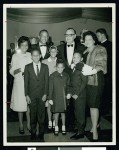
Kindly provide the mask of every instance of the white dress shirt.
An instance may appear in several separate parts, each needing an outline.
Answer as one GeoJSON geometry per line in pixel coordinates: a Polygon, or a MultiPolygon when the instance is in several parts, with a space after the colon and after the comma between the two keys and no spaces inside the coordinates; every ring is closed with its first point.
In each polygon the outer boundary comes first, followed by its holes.
{"type": "Polygon", "coordinates": [[[71,65],[73,57],[74,51],[74,46],[75,46],[73,42],[72,45],[73,43],[73,48],[71,45],[69,48],[67,43],[67,56],[68,64],[71,65]]]}
{"type": "MultiPolygon", "coordinates": [[[[46,53],[47,47],[48,46],[41,46],[40,48],[42,57],[44,58],[46,53]]],[[[39,43],[39,46],[44,44],[39,43]]]]}
{"type": "Polygon", "coordinates": [[[39,72],[40,72],[41,67],[41,63],[40,62],[37,64],[33,62],[33,65],[36,76],[37,74],[37,66],[38,64],[39,72]]]}

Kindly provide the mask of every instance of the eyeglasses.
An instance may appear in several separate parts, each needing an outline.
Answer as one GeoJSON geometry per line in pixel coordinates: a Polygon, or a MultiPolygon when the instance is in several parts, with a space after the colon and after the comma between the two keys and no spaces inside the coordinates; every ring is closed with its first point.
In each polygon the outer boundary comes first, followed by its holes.
{"type": "Polygon", "coordinates": [[[71,37],[76,34],[63,34],[67,37],[71,37]]]}

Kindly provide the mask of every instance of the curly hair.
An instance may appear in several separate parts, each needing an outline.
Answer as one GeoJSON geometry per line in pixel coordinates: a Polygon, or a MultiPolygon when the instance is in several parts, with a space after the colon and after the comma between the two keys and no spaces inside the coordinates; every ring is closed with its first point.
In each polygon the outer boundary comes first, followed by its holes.
{"type": "Polygon", "coordinates": [[[95,33],[91,31],[88,31],[83,34],[83,39],[85,42],[85,37],[87,36],[91,36],[95,42],[95,46],[96,45],[98,44],[98,40],[96,34],[95,33]]]}
{"type": "Polygon", "coordinates": [[[28,43],[28,47],[30,47],[30,42],[29,38],[25,36],[21,36],[18,40],[18,46],[20,47],[22,43],[27,42],[28,43]]]}

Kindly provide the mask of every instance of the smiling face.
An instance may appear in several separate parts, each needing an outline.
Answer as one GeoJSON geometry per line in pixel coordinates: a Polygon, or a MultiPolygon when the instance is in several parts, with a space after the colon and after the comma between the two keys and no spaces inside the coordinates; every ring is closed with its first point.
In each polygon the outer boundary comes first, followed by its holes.
{"type": "Polygon", "coordinates": [[[26,41],[20,44],[20,48],[22,52],[22,53],[26,53],[26,52],[28,49],[28,42],[26,41]]]}
{"type": "Polygon", "coordinates": [[[57,50],[54,48],[55,49],[51,49],[50,52],[50,56],[53,58],[55,58],[57,54],[57,50]]]}
{"type": "Polygon", "coordinates": [[[76,38],[76,35],[73,29],[68,29],[70,30],[67,30],[65,35],[66,41],[68,44],[72,44],[73,43],[75,38],[76,38]]]}
{"type": "Polygon", "coordinates": [[[32,53],[32,59],[34,63],[35,61],[36,65],[39,61],[41,57],[41,54],[37,51],[34,50],[32,53]]]}
{"type": "Polygon", "coordinates": [[[56,67],[59,74],[60,73],[61,74],[63,72],[64,68],[64,64],[60,63],[56,65],[58,66],[56,67]]]}
{"type": "Polygon", "coordinates": [[[46,31],[42,31],[39,36],[40,41],[42,44],[46,44],[46,43],[48,40],[49,36],[47,32],[46,31]]]}
{"type": "Polygon", "coordinates": [[[82,58],[80,54],[79,53],[75,53],[73,57],[73,62],[76,66],[76,64],[82,61],[82,58]]]}
{"type": "Polygon", "coordinates": [[[95,42],[92,36],[91,35],[87,35],[85,38],[85,43],[86,47],[90,47],[89,48],[94,46],[95,44],[95,42]]]}

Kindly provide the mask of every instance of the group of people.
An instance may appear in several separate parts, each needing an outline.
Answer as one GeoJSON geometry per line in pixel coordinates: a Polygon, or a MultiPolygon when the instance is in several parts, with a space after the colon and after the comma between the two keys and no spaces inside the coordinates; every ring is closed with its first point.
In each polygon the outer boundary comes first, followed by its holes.
{"type": "MultiPolygon", "coordinates": [[[[97,30],[95,35],[95,33],[91,31],[85,30],[81,33],[81,40],[79,41],[76,40],[76,31],[72,28],[68,28],[65,34],[65,38],[66,42],[58,46],[52,45],[49,46],[47,43],[49,36],[48,30],[41,30],[39,33],[39,43],[31,45],[29,53],[29,41],[28,37],[23,36],[18,39],[18,46],[20,50],[20,53],[15,53],[12,57],[10,68],[10,74],[14,77],[14,81],[11,99],[11,103],[10,108],[14,111],[18,112],[19,124],[19,133],[24,135],[23,116],[23,112],[26,112],[27,124],[27,128],[31,134],[31,139],[35,140],[37,134],[40,141],[44,141],[45,108],[47,106],[48,122],[48,126],[49,130],[54,129],[54,134],[58,136],[59,130],[58,122],[59,118],[59,114],[61,114],[62,124],[62,134],[65,135],[66,133],[67,126],[74,125],[73,128],[76,128],[76,133],[70,137],[73,141],[84,137],[85,133],[85,121],[86,117],[85,113],[86,105],[88,105],[90,109],[90,113],[91,117],[92,125],[90,132],[92,135],[92,141],[98,141],[98,129],[100,125],[99,112],[104,91],[104,87],[105,77],[108,73],[107,74],[108,62],[111,69],[111,55],[108,61],[107,56],[112,52],[111,46],[111,42],[107,40],[107,35],[106,30],[102,28],[97,30]],[[108,45],[103,43],[108,42],[108,45]]],[[[108,78],[107,75],[106,78],[111,79],[110,70],[108,78]]]]}

